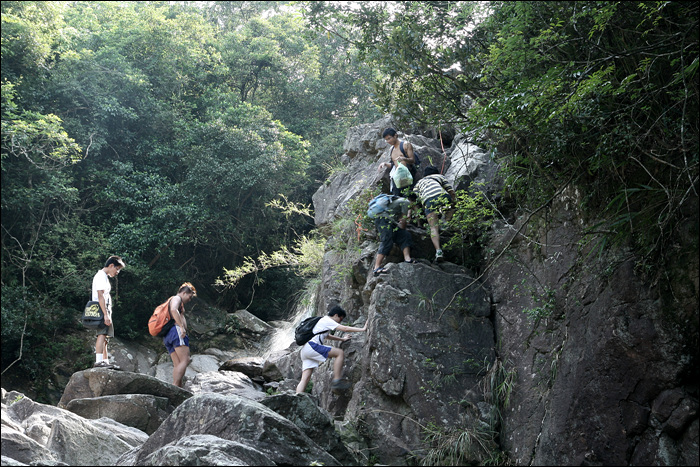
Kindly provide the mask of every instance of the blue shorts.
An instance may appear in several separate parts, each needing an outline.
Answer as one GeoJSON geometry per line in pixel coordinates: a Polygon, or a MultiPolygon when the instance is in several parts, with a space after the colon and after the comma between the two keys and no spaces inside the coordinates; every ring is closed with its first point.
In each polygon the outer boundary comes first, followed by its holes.
{"type": "Polygon", "coordinates": [[[180,338],[180,327],[176,325],[170,329],[167,335],[163,338],[163,342],[169,354],[173,353],[176,347],[183,346],[189,347],[189,340],[187,334],[184,338],[180,338]]]}

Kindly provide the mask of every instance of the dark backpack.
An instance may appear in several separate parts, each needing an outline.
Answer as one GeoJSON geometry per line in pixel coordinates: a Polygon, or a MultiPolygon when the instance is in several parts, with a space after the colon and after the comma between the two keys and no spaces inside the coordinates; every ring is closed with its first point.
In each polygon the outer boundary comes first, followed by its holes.
{"type": "MultiPolygon", "coordinates": [[[[414,164],[413,164],[416,170],[420,167],[421,163],[421,161],[416,150],[414,149],[414,164]]],[[[405,157],[407,157],[407,153],[405,151],[403,147],[405,141],[401,141],[400,144],[400,150],[405,157]]]]}
{"type": "Polygon", "coordinates": [[[302,346],[312,339],[315,335],[324,333],[328,331],[323,331],[318,333],[314,333],[313,330],[316,325],[321,318],[322,317],[311,317],[305,319],[299,324],[295,330],[295,341],[297,345],[302,346]]]}
{"type": "Polygon", "coordinates": [[[104,314],[102,310],[98,301],[89,301],[86,305],[81,319],[83,326],[89,329],[97,330],[101,330],[107,327],[104,321],[104,314]]]}

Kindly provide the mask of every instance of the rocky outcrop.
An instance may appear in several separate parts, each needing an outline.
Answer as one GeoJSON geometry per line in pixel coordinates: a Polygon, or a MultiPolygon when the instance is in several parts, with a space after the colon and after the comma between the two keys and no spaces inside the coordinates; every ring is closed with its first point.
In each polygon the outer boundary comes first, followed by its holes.
{"type": "Polygon", "coordinates": [[[138,453],[136,449],[121,457],[116,465],[134,465],[151,466],[174,465],[210,465],[214,466],[257,465],[275,465],[271,458],[264,453],[243,443],[231,441],[210,435],[187,435],[155,451],[137,464],[135,458],[138,453]]]}
{"type": "MultiPolygon", "coordinates": [[[[328,465],[357,465],[357,460],[343,444],[329,415],[306,395],[288,395],[267,396],[245,373],[224,370],[197,374],[186,386],[196,393],[197,400],[187,405],[186,400],[192,400],[192,393],[146,375],[103,369],[94,369],[74,374],[60,403],[69,410],[36,403],[16,392],[3,393],[2,418],[3,465],[41,464],[48,465],[307,465],[315,461],[328,465]]],[[[262,361],[259,374],[280,377],[274,364],[262,361]]],[[[250,359],[237,365],[249,365],[258,360],[250,359]]]]}
{"type": "Polygon", "coordinates": [[[146,394],[122,394],[88,398],[73,399],[66,404],[66,409],[86,419],[98,419],[106,417],[128,426],[136,428],[148,434],[152,434],[166,418],[169,413],[169,402],[167,398],[146,394]]]}
{"type": "MultiPolygon", "coordinates": [[[[505,213],[490,230],[488,245],[471,257],[484,258],[473,272],[460,264],[460,255],[448,252],[446,263],[430,263],[434,251],[424,229],[411,227],[418,263],[407,264],[397,250],[387,256],[387,273],[375,278],[371,272],[378,242],[370,227],[357,246],[355,226],[336,228],[324,256],[322,279],[316,298],[316,315],[339,303],[349,312],[344,325],[370,324],[367,333],[352,333],[350,341],[340,344],[345,354],[345,375],[353,385],[340,395],[331,392],[332,362],[323,363],[313,374],[311,395],[293,393],[302,371],[297,345],[258,359],[216,345],[193,357],[184,390],[170,385],[172,365],[167,357],[114,342],[111,349],[119,365],[139,371],[87,370],[71,376],[58,408],[36,403],[18,393],[2,393],[2,465],[325,465],[483,463],[487,461],[527,465],[698,465],[697,307],[698,275],[697,241],[674,267],[670,275],[680,283],[648,285],[635,274],[634,257],[622,250],[605,250],[602,255],[590,254],[582,232],[587,222],[578,210],[581,195],[573,186],[543,209],[533,214],[505,213]]],[[[389,158],[380,132],[392,122],[385,119],[350,130],[345,144],[347,171],[336,176],[315,194],[317,224],[324,225],[343,219],[359,192],[388,186],[387,174],[377,172],[376,164],[389,158]]],[[[423,160],[441,166],[457,189],[472,190],[476,185],[496,199],[497,167],[487,154],[458,134],[445,161],[438,141],[419,135],[401,135],[413,143],[423,160]]],[[[242,312],[235,318],[246,339],[263,336],[270,330],[242,312]]],[[[229,334],[217,335],[220,323],[196,323],[211,342],[232,340],[229,334]]]]}
{"type": "Polygon", "coordinates": [[[342,441],[340,435],[335,428],[330,414],[318,406],[317,402],[308,395],[280,394],[265,398],[259,402],[287,419],[300,428],[304,433],[343,465],[359,465],[358,460],[342,441]]]}
{"type": "Polygon", "coordinates": [[[148,437],[144,432],[121,424],[108,418],[89,420],[63,409],[35,402],[19,393],[12,391],[7,393],[2,389],[2,443],[3,465],[12,465],[6,458],[28,465],[113,465],[120,456],[133,448],[142,444],[148,437]]]}
{"type": "MultiPolygon", "coordinates": [[[[378,186],[383,186],[386,193],[389,188],[389,170],[378,171],[379,163],[390,161],[388,145],[382,137],[383,129],[395,126],[390,116],[376,122],[351,128],[346,137],[343,148],[345,152],[340,161],[348,168],[333,177],[316,191],[312,199],[314,205],[315,221],[317,225],[327,224],[333,220],[348,215],[347,204],[363,191],[378,186]]],[[[421,159],[422,167],[432,164],[447,169],[450,162],[442,152],[440,142],[420,135],[401,135],[402,139],[411,143],[421,159]]]]}
{"type": "Polygon", "coordinates": [[[449,163],[443,171],[447,179],[451,181],[455,190],[469,190],[473,184],[493,198],[499,199],[498,191],[502,184],[498,172],[498,166],[484,150],[472,143],[466,135],[459,135],[454,141],[450,153],[449,163]]]}
{"type": "Polygon", "coordinates": [[[255,383],[246,375],[240,372],[223,370],[196,374],[193,380],[189,381],[185,384],[186,388],[194,393],[214,393],[226,395],[233,394],[253,400],[258,400],[265,397],[265,393],[261,391],[261,386],[255,383]]]}
{"type": "MultiPolygon", "coordinates": [[[[182,438],[200,435],[207,435],[248,446],[266,456],[267,465],[308,465],[314,462],[321,462],[325,465],[340,465],[338,461],[320,447],[295,424],[273,411],[257,402],[234,395],[225,396],[206,393],[197,395],[187,400],[174,411],[166,422],[134,453],[130,453],[125,459],[132,459],[133,463],[126,464],[119,461],[118,465],[154,465],[152,458],[165,446],[173,447],[182,438]]],[[[221,445],[229,450],[234,446],[224,441],[221,445]]],[[[252,456],[252,451],[248,450],[247,454],[252,456]]]]}
{"type": "Polygon", "coordinates": [[[75,399],[92,398],[107,395],[136,394],[149,394],[166,399],[173,409],[192,396],[190,392],[150,376],[137,373],[104,369],[91,369],[75,373],[70,380],[58,405],[61,409],[67,407],[68,403],[75,399]]]}
{"type": "Polygon", "coordinates": [[[521,225],[505,226],[494,232],[491,248],[497,253],[509,242],[508,257],[494,261],[488,280],[497,313],[495,320],[501,345],[500,355],[515,376],[511,407],[505,414],[503,445],[517,464],[608,465],[698,465],[698,412],[697,385],[689,380],[697,348],[684,348],[682,336],[688,332],[675,325],[657,290],[639,279],[634,270],[634,260],[629,254],[608,252],[601,258],[580,247],[584,240],[581,233],[580,194],[571,188],[555,201],[546,216],[533,219],[516,235],[521,225]]]}
{"type": "MultiPolygon", "coordinates": [[[[676,248],[687,253],[668,276],[680,278],[677,285],[649,284],[635,274],[634,258],[623,250],[606,250],[604,255],[591,254],[583,232],[589,223],[577,208],[583,200],[572,186],[537,215],[504,212],[489,233],[490,241],[481,253],[480,277],[447,262],[438,267],[423,260],[432,249],[419,228],[410,230],[417,244],[413,254],[421,264],[404,264],[398,252],[388,255],[389,274],[374,279],[369,272],[377,246],[370,227],[363,244],[347,247],[355,232],[329,242],[331,250],[326,253],[318,309],[320,315],[336,302],[349,311],[349,323],[370,321],[370,330],[341,345],[346,354],[346,375],[355,383],[348,393],[338,397],[329,392],[331,366],[324,363],[314,375],[313,395],[336,418],[342,417],[355,446],[372,453],[379,462],[399,464],[444,450],[459,435],[486,443],[486,455],[508,457],[516,465],[698,465],[698,397],[697,374],[698,268],[697,237],[676,248]],[[498,447],[495,437],[478,437],[499,430],[498,447]],[[422,442],[430,434],[434,444],[422,442]]],[[[372,169],[389,154],[382,151],[381,131],[389,122],[381,121],[351,130],[345,144],[348,171],[338,175],[314,195],[317,225],[327,224],[346,215],[356,194],[385,183],[372,169]]],[[[497,165],[483,152],[458,135],[445,165],[446,175],[457,189],[472,190],[477,182],[488,195],[497,194],[497,165]]],[[[301,374],[289,357],[278,364],[286,376],[301,374]]],[[[466,451],[462,462],[485,460],[466,451]]],[[[459,256],[447,254],[450,261],[459,262],[459,256]]]]}
{"type": "MultiPolygon", "coordinates": [[[[59,404],[60,408],[36,403],[19,393],[3,391],[2,428],[3,465],[188,465],[307,465],[315,461],[328,465],[357,465],[357,460],[343,444],[330,416],[306,395],[297,396],[290,394],[270,396],[263,392],[263,385],[284,379],[275,363],[259,358],[230,359],[218,370],[197,372],[182,389],[148,375],[108,369],[91,369],[75,373],[69,381],[59,404]],[[184,407],[185,401],[192,398],[194,392],[200,399],[184,407]],[[249,373],[257,382],[247,375],[233,368],[249,373]]],[[[208,361],[205,357],[199,366],[206,367],[208,361]]]]}

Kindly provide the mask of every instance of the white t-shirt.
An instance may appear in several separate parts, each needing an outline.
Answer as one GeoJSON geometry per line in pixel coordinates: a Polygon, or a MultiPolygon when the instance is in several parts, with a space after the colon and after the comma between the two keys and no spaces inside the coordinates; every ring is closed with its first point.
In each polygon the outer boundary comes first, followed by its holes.
{"type": "MultiPolygon", "coordinates": [[[[324,331],[331,331],[336,329],[340,325],[329,316],[323,316],[317,323],[313,329],[313,333],[318,333],[324,331]]],[[[326,332],[321,334],[315,335],[309,342],[314,342],[321,345],[324,345],[324,340],[328,333],[326,332]]]]}
{"type": "Polygon", "coordinates": [[[111,312],[112,307],[111,294],[110,296],[111,288],[111,284],[109,280],[109,276],[101,268],[95,275],[92,282],[92,296],[91,300],[98,301],[98,291],[102,289],[105,302],[107,309],[111,312]]]}

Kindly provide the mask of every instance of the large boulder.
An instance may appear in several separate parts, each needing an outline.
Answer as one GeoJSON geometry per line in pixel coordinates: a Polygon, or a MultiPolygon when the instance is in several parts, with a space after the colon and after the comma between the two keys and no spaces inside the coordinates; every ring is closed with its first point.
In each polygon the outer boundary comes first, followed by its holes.
{"type": "Polygon", "coordinates": [[[66,409],[84,418],[91,419],[98,419],[106,417],[128,426],[136,428],[150,435],[157,429],[169,413],[168,409],[170,405],[167,398],[146,394],[120,394],[89,398],[73,399],[67,403],[66,409]]]}
{"type": "Polygon", "coordinates": [[[245,332],[255,335],[262,335],[271,332],[274,328],[248,311],[243,309],[244,310],[238,310],[233,314],[236,318],[241,329],[245,332]]]}
{"type": "Polygon", "coordinates": [[[479,147],[470,142],[466,135],[459,135],[450,153],[450,164],[444,172],[445,177],[453,186],[457,190],[465,190],[470,188],[472,183],[476,183],[481,191],[485,191],[491,196],[500,188],[501,184],[498,174],[498,164],[492,160],[489,154],[479,147]]]}
{"type": "Polygon", "coordinates": [[[193,379],[185,384],[186,388],[195,394],[204,393],[215,393],[225,395],[235,395],[253,400],[258,400],[265,397],[265,393],[245,374],[239,372],[223,370],[197,374],[193,379]]]}
{"type": "Polygon", "coordinates": [[[7,426],[3,426],[1,435],[2,465],[69,465],[57,462],[57,457],[46,447],[23,433],[21,429],[11,428],[7,426]],[[5,458],[10,459],[16,463],[6,462],[5,458]]]}
{"type": "Polygon", "coordinates": [[[176,407],[186,399],[192,396],[191,392],[164,382],[154,377],[136,373],[106,369],[90,369],[74,373],[65,389],[58,406],[64,409],[71,400],[98,397],[107,395],[128,394],[148,394],[167,399],[171,409],[176,407]]]}
{"type": "Polygon", "coordinates": [[[229,360],[223,363],[218,370],[224,370],[241,372],[256,382],[260,384],[273,381],[279,381],[283,379],[282,373],[275,363],[262,357],[248,357],[244,358],[238,358],[229,360]]]}
{"type": "Polygon", "coordinates": [[[157,358],[157,353],[152,349],[134,342],[129,342],[121,340],[115,337],[110,339],[109,346],[109,352],[113,361],[125,371],[153,376],[154,372],[153,364],[157,358]]]}
{"type": "Polygon", "coordinates": [[[181,404],[137,452],[129,454],[135,465],[143,465],[152,454],[165,446],[172,445],[185,436],[207,435],[244,444],[263,453],[272,461],[271,465],[308,465],[313,462],[320,462],[326,465],[339,465],[338,461],[319,446],[292,422],[257,402],[234,395],[225,396],[216,394],[204,393],[198,394],[181,404]]]}
{"type": "Polygon", "coordinates": [[[228,440],[210,435],[188,435],[155,451],[138,464],[133,464],[132,453],[129,453],[118,460],[116,465],[134,465],[151,466],[174,465],[217,465],[224,466],[247,465],[275,465],[271,458],[264,453],[248,445],[235,441],[228,440]]]}
{"type": "Polygon", "coordinates": [[[303,432],[334,457],[343,465],[359,465],[358,461],[343,443],[339,434],[335,429],[332,418],[328,412],[319,407],[315,401],[307,394],[279,394],[261,399],[261,403],[297,425],[303,432]]]}
{"type": "Polygon", "coordinates": [[[146,433],[122,424],[108,418],[101,418],[97,420],[88,420],[69,411],[52,406],[38,403],[16,392],[6,393],[3,389],[2,418],[2,448],[3,456],[25,464],[40,465],[113,465],[120,456],[145,442],[148,437],[146,433]]]}
{"type": "MultiPolygon", "coordinates": [[[[424,263],[410,264],[401,262],[387,264],[388,273],[374,278],[367,264],[353,269],[366,271],[362,283],[351,278],[341,281],[330,281],[319,293],[329,301],[338,300],[349,313],[348,325],[360,326],[369,318],[369,332],[351,334],[351,341],[339,345],[345,352],[345,375],[355,386],[344,394],[336,395],[331,391],[332,363],[325,362],[314,372],[312,393],[323,407],[336,417],[343,417],[371,435],[367,437],[371,452],[383,463],[403,463],[423,447],[423,427],[434,423],[446,429],[482,425],[482,411],[490,412],[492,408],[485,400],[480,385],[483,376],[495,360],[495,335],[491,318],[491,304],[488,291],[464,268],[446,262],[439,266],[424,263]],[[455,411],[455,404],[463,405],[455,411]]],[[[370,262],[372,257],[363,257],[358,262],[370,262]]],[[[493,438],[485,443],[494,444],[493,438]]]]}

